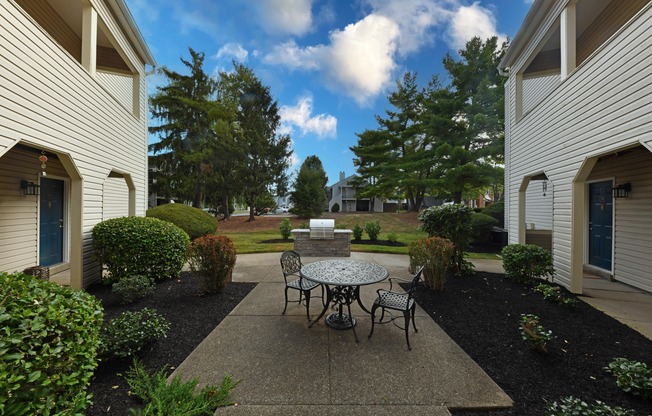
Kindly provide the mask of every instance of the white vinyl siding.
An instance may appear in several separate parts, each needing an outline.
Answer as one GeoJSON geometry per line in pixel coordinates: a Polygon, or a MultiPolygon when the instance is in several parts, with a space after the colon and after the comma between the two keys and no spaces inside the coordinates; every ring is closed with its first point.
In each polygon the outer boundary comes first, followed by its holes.
{"type": "Polygon", "coordinates": [[[128,216],[129,191],[125,179],[121,178],[108,177],[104,184],[103,207],[103,220],[121,217],[128,216]]]}
{"type": "MultiPolygon", "coordinates": [[[[558,279],[565,284],[570,284],[571,238],[571,190],[572,182],[586,158],[637,144],[641,141],[649,141],[652,134],[652,50],[649,46],[652,33],[652,8],[648,6],[637,17],[597,50],[567,78],[551,91],[549,95],[518,122],[514,122],[515,95],[510,81],[509,109],[510,131],[507,141],[509,148],[507,197],[510,202],[508,209],[510,242],[518,242],[518,190],[523,178],[533,172],[544,171],[555,185],[554,195],[553,256],[558,279]]],[[[615,271],[626,270],[631,274],[640,267],[640,262],[632,257],[632,262],[617,267],[615,271]]],[[[550,16],[540,29],[543,33],[555,16],[550,16]]],[[[516,62],[524,62],[527,56],[520,56],[516,62]]],[[[647,271],[644,279],[651,280],[647,271]]]]}
{"type": "MultiPolygon", "coordinates": [[[[12,0],[0,2],[0,121],[2,133],[8,137],[0,140],[0,147],[11,140],[24,142],[28,146],[50,148],[69,155],[83,181],[82,199],[83,203],[83,277],[85,286],[99,277],[99,269],[92,255],[91,232],[94,225],[103,219],[103,184],[111,168],[130,174],[136,189],[136,215],[144,215],[147,204],[146,100],[145,75],[140,75],[140,119],[118,102],[101,83],[90,76],[74,57],[58,44],[41,28],[12,0]]],[[[130,44],[122,34],[112,14],[102,1],[92,2],[101,17],[139,71],[144,72],[144,65],[137,57],[130,44]]],[[[0,245],[11,244],[11,238],[0,231],[0,245]]],[[[15,267],[0,258],[0,271],[15,267]]],[[[0,205],[0,215],[17,215],[9,210],[6,214],[0,205]]],[[[1,156],[0,165],[4,165],[6,156],[1,156]]]]}
{"type": "Polygon", "coordinates": [[[131,75],[127,75],[96,70],[96,80],[126,109],[131,112],[133,112],[133,84],[134,80],[131,75]]]}
{"type": "Polygon", "coordinates": [[[548,95],[560,82],[560,74],[524,79],[523,82],[523,114],[526,114],[544,99],[548,96],[548,95]]]}
{"type": "Polygon", "coordinates": [[[547,189],[545,197],[543,194],[542,183],[545,181],[539,180],[534,180],[530,182],[526,192],[526,212],[525,210],[527,228],[538,230],[552,230],[553,197],[552,184],[547,180],[547,189]]]}

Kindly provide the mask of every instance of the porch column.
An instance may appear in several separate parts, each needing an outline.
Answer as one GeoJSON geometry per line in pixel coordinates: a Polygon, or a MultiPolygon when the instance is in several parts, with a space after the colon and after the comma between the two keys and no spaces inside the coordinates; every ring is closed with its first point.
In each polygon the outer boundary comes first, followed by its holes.
{"type": "Polygon", "coordinates": [[[96,73],[96,62],[97,40],[97,13],[88,0],[82,0],[82,47],[81,54],[82,66],[94,77],[96,73]]]}
{"type": "Polygon", "coordinates": [[[576,67],[576,0],[571,0],[563,10],[560,17],[560,35],[561,57],[561,80],[565,79],[576,67]]]}

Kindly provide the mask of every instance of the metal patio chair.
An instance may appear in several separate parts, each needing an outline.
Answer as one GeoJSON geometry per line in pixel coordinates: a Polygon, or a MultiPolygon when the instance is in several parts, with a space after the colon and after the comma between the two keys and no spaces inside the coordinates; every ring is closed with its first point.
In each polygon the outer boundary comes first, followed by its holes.
{"type": "Polygon", "coordinates": [[[316,296],[311,296],[311,291],[317,287],[321,287],[321,293],[322,305],[324,302],[324,287],[320,284],[309,280],[302,277],[300,273],[302,265],[299,253],[293,250],[289,250],[282,253],[280,262],[285,281],[285,306],[282,314],[286,313],[288,302],[301,302],[305,299],[306,310],[308,321],[310,321],[310,314],[309,310],[311,297],[318,297],[316,296]],[[292,301],[288,300],[288,289],[299,290],[299,301],[292,301]]]}
{"type": "Polygon", "coordinates": [[[371,311],[372,326],[368,338],[371,338],[374,331],[375,323],[382,324],[393,322],[398,316],[393,317],[384,321],[386,309],[403,312],[404,321],[404,328],[408,349],[411,350],[409,339],[409,325],[411,320],[415,332],[418,332],[415,323],[415,317],[416,303],[413,297],[422,275],[423,267],[417,271],[411,280],[396,278],[389,278],[390,284],[390,289],[377,289],[378,296],[373,305],[371,311]],[[406,292],[398,292],[392,291],[392,285],[394,281],[410,283],[410,286],[406,292]],[[381,307],[381,315],[380,320],[376,323],[375,316],[376,310],[381,307]]]}

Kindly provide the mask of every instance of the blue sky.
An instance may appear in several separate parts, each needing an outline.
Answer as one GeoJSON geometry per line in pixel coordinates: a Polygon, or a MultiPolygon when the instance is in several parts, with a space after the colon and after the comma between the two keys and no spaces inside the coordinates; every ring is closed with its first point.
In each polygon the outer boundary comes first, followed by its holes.
{"type": "MultiPolygon", "coordinates": [[[[445,75],[441,61],[447,52],[457,57],[457,52],[472,36],[510,38],[516,34],[533,0],[209,0],[126,0],[133,16],[159,65],[187,73],[179,58],[189,59],[188,47],[206,54],[205,70],[212,74],[231,69],[233,59],[246,64],[269,87],[281,110],[282,124],[280,133],[290,133],[294,150],[292,172],[296,171],[307,156],[316,155],[321,159],[331,184],[338,180],[340,170],[348,176],[355,172],[352,153],[349,148],[357,143],[357,133],[376,128],[375,114],[384,115],[389,106],[386,97],[406,71],[417,72],[420,85],[425,86],[433,74],[445,75]]],[[[166,81],[158,75],[148,76],[150,93],[166,81]]]]}

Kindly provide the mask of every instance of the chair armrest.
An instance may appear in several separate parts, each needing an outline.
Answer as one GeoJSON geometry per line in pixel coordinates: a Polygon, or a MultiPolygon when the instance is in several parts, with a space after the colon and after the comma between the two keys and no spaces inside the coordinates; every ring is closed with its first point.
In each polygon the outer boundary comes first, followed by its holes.
{"type": "Polygon", "coordinates": [[[393,282],[395,281],[407,283],[411,283],[411,279],[406,279],[395,277],[390,277],[388,279],[390,283],[390,292],[393,286],[393,282]]]}

